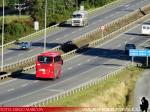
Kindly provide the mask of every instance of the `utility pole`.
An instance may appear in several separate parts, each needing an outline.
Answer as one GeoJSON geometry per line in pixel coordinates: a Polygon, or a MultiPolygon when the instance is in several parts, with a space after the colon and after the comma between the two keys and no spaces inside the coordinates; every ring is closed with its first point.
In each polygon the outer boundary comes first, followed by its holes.
{"type": "Polygon", "coordinates": [[[76,0],[76,10],[78,10],[78,0],[76,0]]]}
{"type": "Polygon", "coordinates": [[[54,8],[55,3],[54,5],[54,0],[53,1],[53,15],[55,12],[55,6],[54,8]]]}
{"type": "Polygon", "coordinates": [[[3,50],[4,38],[4,0],[3,1],[3,13],[2,26],[2,50],[1,63],[1,72],[3,72],[3,50]]]}
{"type": "Polygon", "coordinates": [[[21,11],[26,9],[25,5],[24,7],[25,3],[21,4],[18,3],[17,5],[15,2],[15,10],[18,10],[19,12],[19,16],[21,19],[21,11]]]}
{"type": "Polygon", "coordinates": [[[45,0],[45,30],[44,43],[44,53],[46,50],[46,32],[47,34],[46,29],[47,17],[46,13],[47,15],[47,0],[45,0]]]}

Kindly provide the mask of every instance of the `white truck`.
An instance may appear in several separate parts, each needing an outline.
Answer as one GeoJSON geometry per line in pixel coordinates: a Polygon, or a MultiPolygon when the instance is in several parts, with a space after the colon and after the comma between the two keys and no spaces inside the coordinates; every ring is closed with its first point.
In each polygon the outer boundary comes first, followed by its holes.
{"type": "Polygon", "coordinates": [[[150,35],[150,24],[143,24],[142,27],[141,33],[145,35],[150,35]]]}
{"type": "Polygon", "coordinates": [[[80,10],[78,11],[74,11],[72,15],[71,24],[73,26],[84,26],[88,25],[88,15],[87,11],[84,10],[84,6],[80,6],[80,10]]]}

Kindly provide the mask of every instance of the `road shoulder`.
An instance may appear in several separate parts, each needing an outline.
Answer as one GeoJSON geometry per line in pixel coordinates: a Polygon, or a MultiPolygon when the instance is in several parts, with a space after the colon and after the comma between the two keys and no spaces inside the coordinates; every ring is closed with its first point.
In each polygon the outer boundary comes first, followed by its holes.
{"type": "Polygon", "coordinates": [[[141,103],[141,99],[142,97],[146,97],[146,98],[150,103],[150,69],[148,69],[144,70],[144,71],[141,75],[141,76],[137,81],[135,86],[134,95],[134,100],[133,98],[134,102],[134,108],[136,108],[140,109],[140,106],[139,106],[141,103]]]}

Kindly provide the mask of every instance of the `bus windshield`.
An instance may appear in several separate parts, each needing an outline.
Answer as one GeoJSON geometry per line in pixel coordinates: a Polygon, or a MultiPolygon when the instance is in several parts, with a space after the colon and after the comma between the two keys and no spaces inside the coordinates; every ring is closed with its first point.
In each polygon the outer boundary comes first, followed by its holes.
{"type": "Polygon", "coordinates": [[[38,62],[46,64],[52,63],[52,57],[44,56],[38,56],[38,62]]]}

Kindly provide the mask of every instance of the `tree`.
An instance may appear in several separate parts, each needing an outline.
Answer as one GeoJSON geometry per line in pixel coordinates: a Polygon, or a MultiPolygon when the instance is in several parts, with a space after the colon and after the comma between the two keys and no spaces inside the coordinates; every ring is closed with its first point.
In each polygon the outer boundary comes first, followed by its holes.
{"type": "Polygon", "coordinates": [[[19,3],[21,1],[17,0],[6,0],[6,5],[10,8],[14,8],[15,7],[15,3],[19,3]]]}

